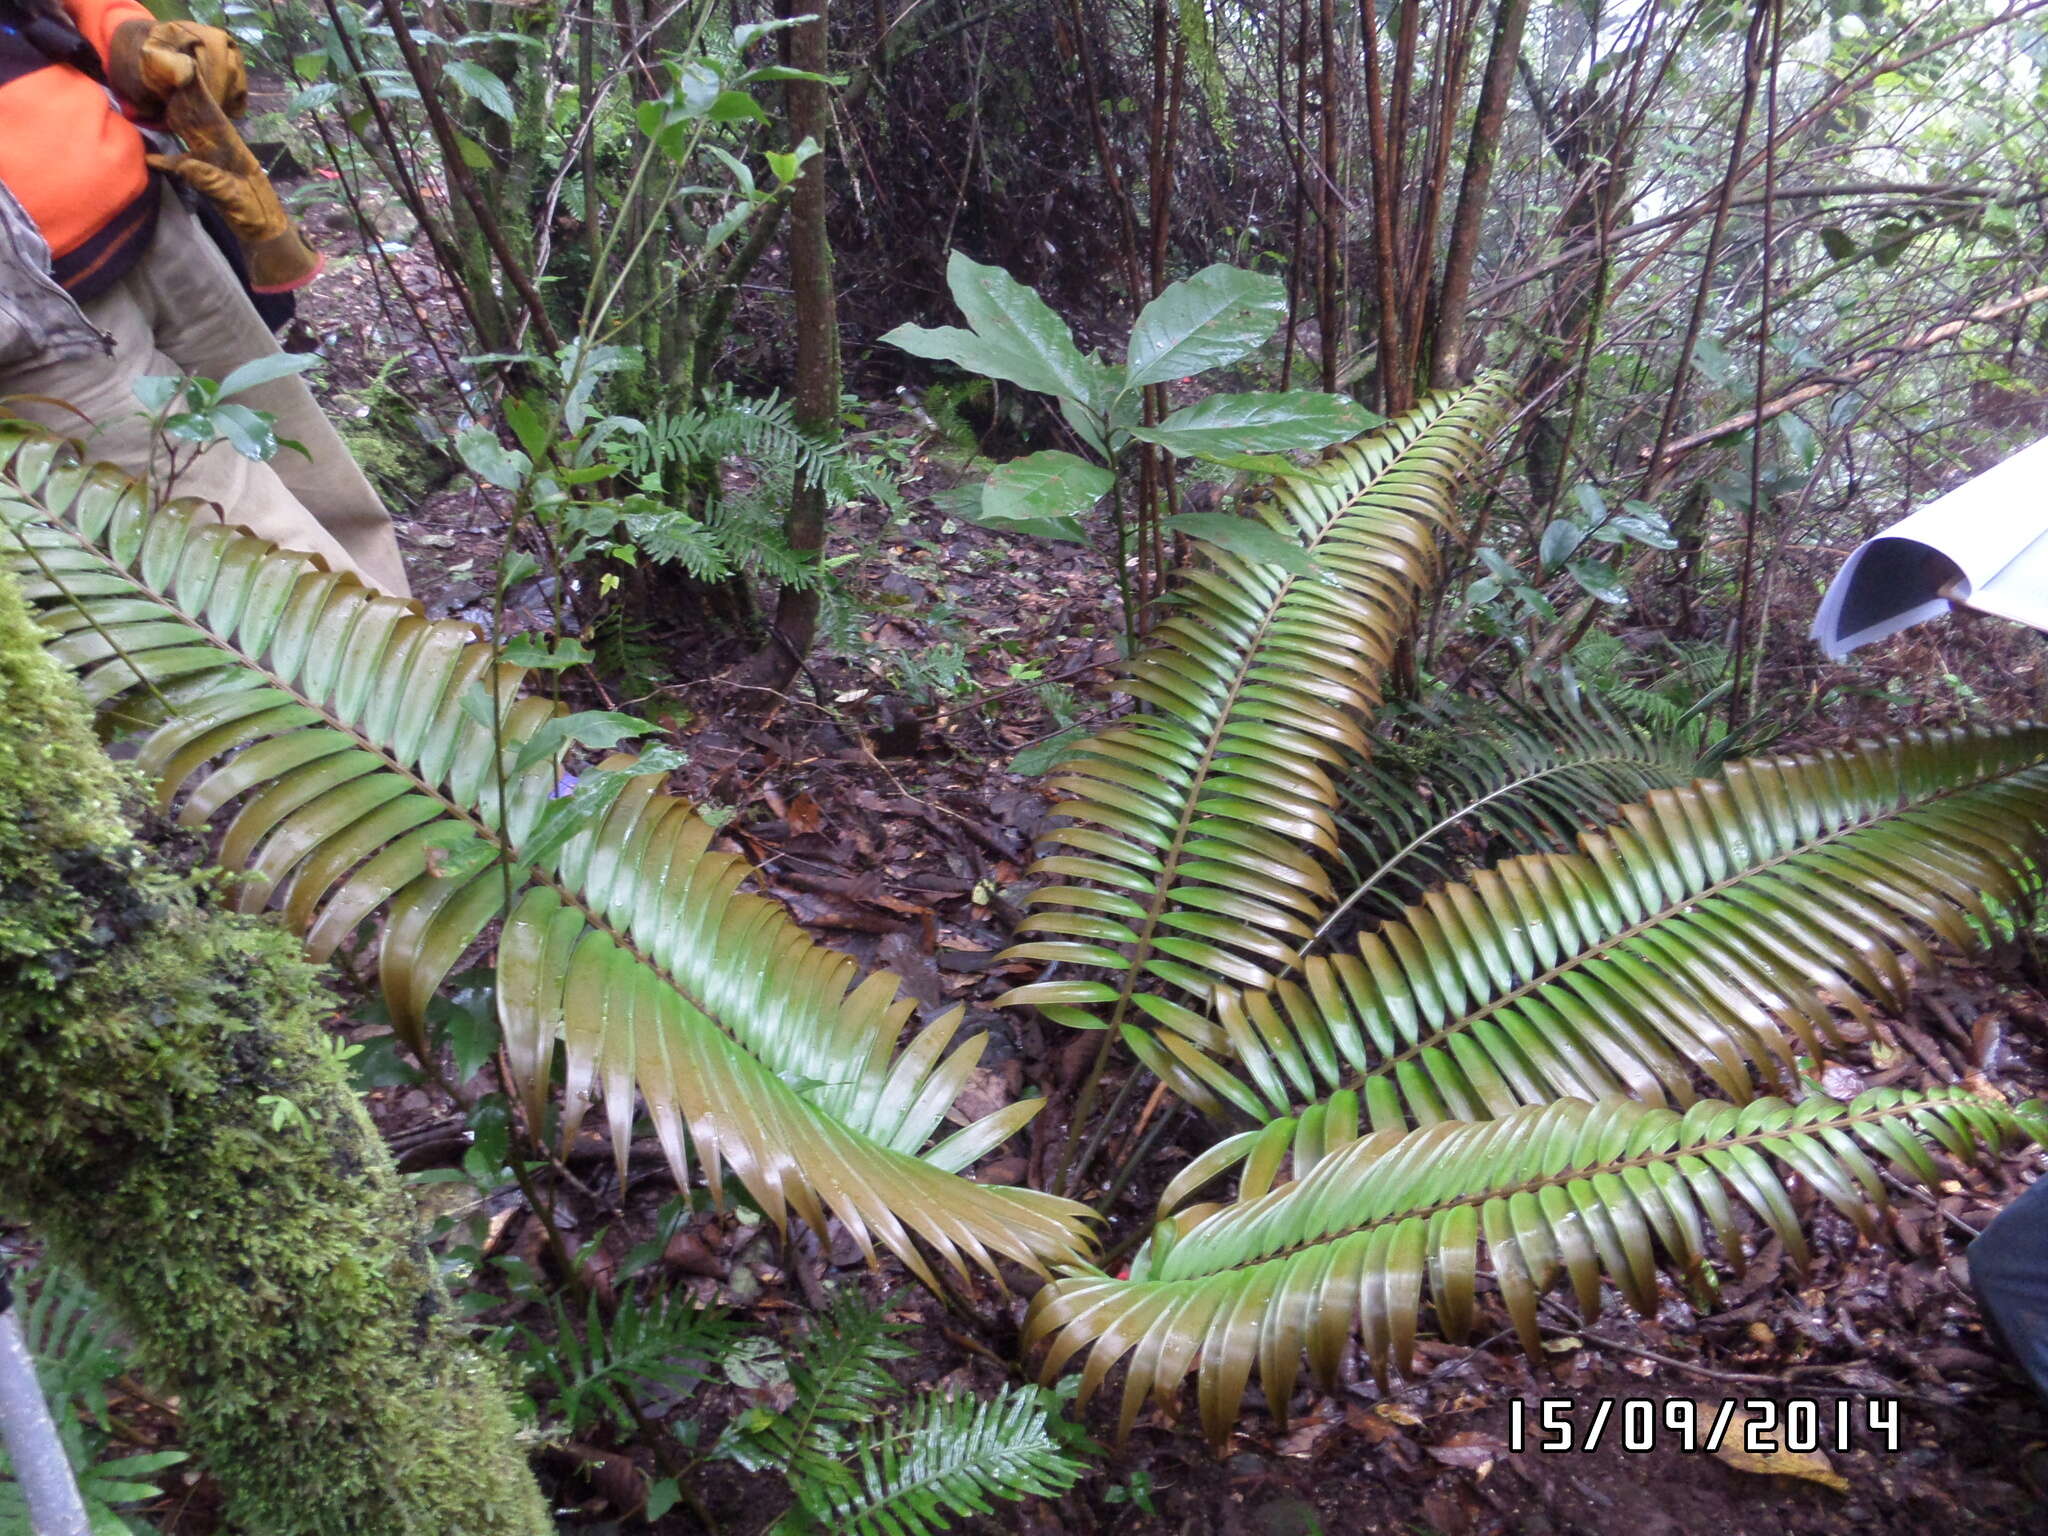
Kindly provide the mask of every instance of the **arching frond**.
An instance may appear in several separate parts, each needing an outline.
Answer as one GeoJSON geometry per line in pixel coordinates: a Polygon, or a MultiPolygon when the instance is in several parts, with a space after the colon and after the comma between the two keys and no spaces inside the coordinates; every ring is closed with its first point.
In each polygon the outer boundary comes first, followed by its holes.
{"type": "Polygon", "coordinates": [[[1055,882],[1031,897],[1044,910],[1019,930],[1031,936],[1007,955],[1060,962],[1096,973],[1015,988],[1001,1002],[1039,1005],[1054,1019],[1081,1027],[1134,1026],[1139,1017],[1199,1032],[1201,1019],[1186,1004],[1152,991],[1161,983],[1201,1004],[1218,981],[1261,986],[1275,969],[1289,966],[1335,889],[1328,869],[1340,858],[1333,776],[1363,757],[1383,678],[1421,600],[1434,588],[1452,529],[1453,491],[1481,451],[1501,405],[1500,385],[1492,380],[1433,399],[1310,472],[1276,482],[1265,520],[1307,550],[1319,574],[1300,576],[1207,547],[1179,594],[1178,608],[1133,665],[1124,690],[1154,709],[1082,744],[1053,783],[1071,796],[1054,811],[1073,820],[1044,839],[1060,849],[1033,868],[1055,882]]]}
{"type": "Polygon", "coordinates": [[[1132,1041],[1150,1066],[1186,1096],[1214,1109],[1226,1101],[1263,1123],[1342,1090],[1322,1109],[1266,1136],[1299,1135],[1297,1158],[1313,1155],[1324,1117],[1364,1116],[1377,1131],[1446,1119],[1481,1120],[1563,1096],[1594,1098],[1618,1091],[1651,1103],[1692,1101],[1697,1078],[1739,1102],[1765,1084],[1787,1086],[1794,1040],[1815,1056],[1834,1031],[1829,1001],[1867,1017],[1867,1000],[1896,1007],[1908,991],[1908,969],[1981,944],[1998,926],[1989,902],[2013,908],[2032,898],[2048,833],[2048,726],[1925,733],[1838,751],[1748,759],[1681,789],[1653,791],[1572,853],[1519,856],[1431,894],[1342,953],[1307,960],[1301,976],[1263,991],[1219,992],[1215,1027],[1221,1046],[1170,1030],[1132,1041]]]}
{"type": "Polygon", "coordinates": [[[1505,698],[1477,700],[1442,692],[1383,721],[1373,756],[1337,782],[1342,804],[1339,823],[1350,868],[1341,897],[1302,951],[1319,954],[1367,919],[1389,915],[1454,874],[1457,866],[1496,843],[1512,854],[1568,848],[1579,833],[1605,822],[1618,806],[1656,788],[1676,787],[1700,775],[1699,754],[1620,715],[1592,694],[1559,692],[1528,704],[1505,698]]]}
{"type": "Polygon", "coordinates": [[[1025,1347],[1049,1342],[1047,1378],[1087,1349],[1083,1401],[1126,1359],[1121,1432],[1127,1433],[1148,1393],[1168,1408],[1184,1375],[1198,1373],[1201,1419],[1212,1441],[1226,1443],[1254,1366],[1273,1416],[1284,1421],[1304,1353],[1316,1377],[1332,1388],[1352,1336],[1359,1336],[1382,1383],[1390,1366],[1407,1371],[1425,1297],[1445,1338],[1462,1342],[1472,1327],[1480,1273],[1490,1273],[1525,1350],[1539,1352],[1538,1299],[1567,1280],[1587,1321],[1598,1314],[1602,1281],[1613,1282],[1637,1311],[1655,1312],[1660,1269],[1677,1275],[1699,1302],[1713,1295],[1712,1253],[1740,1274],[1745,1218],[1768,1227],[1800,1270],[1809,1250],[1783,1174],[1792,1173],[1869,1235],[1886,1200],[1881,1165],[1924,1186],[1938,1176],[1927,1142],[1958,1158],[2023,1135],[2039,1139],[2048,1129],[2038,1103],[2017,1110],[1952,1089],[1919,1096],[1882,1088],[1853,1101],[1760,1099],[1742,1107],[1703,1101],[1684,1114],[1623,1099],[1557,1102],[1481,1123],[1443,1122],[1411,1132],[1387,1131],[1337,1146],[1306,1177],[1258,1198],[1160,1225],[1149,1256],[1125,1280],[1094,1273],[1065,1276],[1038,1292],[1026,1322],[1025,1347]]]}
{"type": "Polygon", "coordinates": [[[1081,1208],[1035,1192],[979,1187],[954,1173],[1014,1132],[1034,1106],[1012,1105],[924,1151],[979,1055],[979,1042],[945,1056],[961,1017],[957,1009],[896,1049],[911,1007],[888,974],[855,984],[852,959],[814,944],[773,902],[739,892],[750,867],[711,848],[712,829],[629,758],[616,758],[570,803],[554,799],[563,753],[539,734],[559,714],[465,624],[442,621],[222,524],[198,502],[153,508],[133,481],[106,466],[85,467],[54,437],[0,425],[0,555],[51,628],[50,650],[75,668],[94,705],[143,699],[159,719],[137,756],[188,825],[225,818],[219,861],[244,874],[243,907],[277,906],[320,958],[374,918],[383,993],[395,1023],[419,1043],[427,1004],[458,959],[500,918],[497,992],[508,1054],[536,1124],[558,1037],[566,1043],[569,1135],[600,1096],[623,1158],[637,1086],[679,1181],[693,1147],[715,1192],[727,1166],[778,1223],[790,1207],[821,1229],[829,1212],[864,1244],[877,1237],[923,1276],[920,1240],[954,1265],[1005,1255],[1032,1265],[1074,1257],[1084,1236],[1081,1208]]]}

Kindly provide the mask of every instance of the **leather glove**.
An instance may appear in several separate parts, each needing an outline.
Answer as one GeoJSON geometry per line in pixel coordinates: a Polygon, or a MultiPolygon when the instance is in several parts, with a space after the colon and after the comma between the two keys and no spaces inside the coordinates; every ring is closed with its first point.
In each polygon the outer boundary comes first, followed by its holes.
{"type": "Polygon", "coordinates": [[[109,80],[119,95],[150,117],[161,116],[172,96],[196,76],[230,119],[242,116],[247,106],[248,81],[238,42],[224,30],[188,21],[156,21],[137,19],[122,24],[114,31],[109,50],[109,80]]]}
{"type": "Polygon", "coordinates": [[[148,165],[178,177],[215,204],[239,242],[248,263],[251,289],[264,293],[290,291],[314,280],[325,262],[306,242],[259,164],[218,105],[196,77],[167,97],[165,122],[187,145],[185,154],[147,156],[148,165]]]}

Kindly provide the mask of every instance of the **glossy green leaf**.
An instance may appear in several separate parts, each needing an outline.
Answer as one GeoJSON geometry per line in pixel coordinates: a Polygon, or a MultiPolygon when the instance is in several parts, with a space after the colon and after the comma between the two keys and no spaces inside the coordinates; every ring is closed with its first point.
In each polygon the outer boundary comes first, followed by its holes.
{"type": "Polygon", "coordinates": [[[1270,454],[1288,450],[1318,449],[1357,436],[1372,424],[1374,417],[1349,397],[1308,392],[1220,394],[1172,412],[1156,427],[1133,426],[1132,437],[1157,444],[1178,455],[1270,454]]]}
{"type": "Polygon", "coordinates": [[[1299,574],[1313,573],[1317,567],[1301,545],[1253,517],[1208,513],[1184,513],[1165,518],[1162,526],[1254,563],[1270,565],[1299,574]]]}
{"type": "Polygon", "coordinates": [[[1075,518],[1090,511],[1113,487],[1114,477],[1108,469],[1060,450],[1043,450],[1004,464],[994,471],[984,487],[981,509],[982,520],[994,526],[1075,518]]]}
{"type": "Polygon", "coordinates": [[[1125,382],[1127,388],[1174,381],[1240,360],[1268,339],[1286,314],[1286,284],[1278,278],[1217,263],[1166,288],[1143,308],[1129,338],[1125,382]]]}

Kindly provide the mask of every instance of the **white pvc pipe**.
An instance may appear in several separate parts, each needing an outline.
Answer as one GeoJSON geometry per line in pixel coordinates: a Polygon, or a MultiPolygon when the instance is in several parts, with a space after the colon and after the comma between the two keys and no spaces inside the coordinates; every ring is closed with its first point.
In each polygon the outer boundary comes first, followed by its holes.
{"type": "Polygon", "coordinates": [[[30,1521],[30,1536],[90,1536],[87,1518],[70,1464],[52,1419],[13,1309],[0,1310],[0,1443],[5,1445],[16,1481],[26,1504],[30,1521]]]}

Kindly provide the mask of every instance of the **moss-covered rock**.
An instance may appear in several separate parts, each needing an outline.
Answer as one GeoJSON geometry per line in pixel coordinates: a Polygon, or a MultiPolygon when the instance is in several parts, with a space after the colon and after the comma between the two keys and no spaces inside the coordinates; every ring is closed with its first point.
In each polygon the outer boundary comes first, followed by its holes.
{"type": "Polygon", "coordinates": [[[0,1204],[26,1218],[117,1312],[134,1336],[147,1377],[180,1398],[189,1439],[227,1491],[231,1519],[254,1536],[537,1536],[552,1526],[521,1456],[503,1388],[463,1341],[386,1150],[358,1104],[320,1022],[328,1007],[319,975],[281,930],[217,910],[193,880],[152,867],[125,822],[119,774],[98,747],[69,677],[47,658],[12,581],[0,574],[0,1084],[0,1204]]]}

